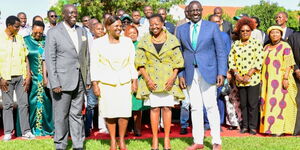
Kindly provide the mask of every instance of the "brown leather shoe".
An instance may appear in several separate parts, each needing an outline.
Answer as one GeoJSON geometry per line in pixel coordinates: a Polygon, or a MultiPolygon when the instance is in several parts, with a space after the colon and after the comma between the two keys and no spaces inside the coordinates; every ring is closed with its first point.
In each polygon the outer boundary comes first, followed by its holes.
{"type": "Polygon", "coordinates": [[[222,146],[219,144],[213,144],[213,150],[222,150],[222,146]]]}
{"type": "Polygon", "coordinates": [[[193,150],[204,149],[204,145],[202,144],[194,144],[185,149],[188,150],[193,150]]]}

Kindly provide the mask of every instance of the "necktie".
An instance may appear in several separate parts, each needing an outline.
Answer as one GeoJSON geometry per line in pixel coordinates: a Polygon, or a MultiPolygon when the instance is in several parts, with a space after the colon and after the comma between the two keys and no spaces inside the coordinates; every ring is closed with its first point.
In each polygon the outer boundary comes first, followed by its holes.
{"type": "Polygon", "coordinates": [[[192,47],[194,51],[196,50],[198,35],[198,33],[197,28],[198,24],[194,24],[193,26],[192,39],[192,47]]]}

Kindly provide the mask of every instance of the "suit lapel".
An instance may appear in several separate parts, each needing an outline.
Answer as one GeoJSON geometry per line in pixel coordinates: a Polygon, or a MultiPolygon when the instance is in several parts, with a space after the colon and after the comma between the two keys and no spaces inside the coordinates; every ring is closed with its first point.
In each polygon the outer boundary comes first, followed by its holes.
{"type": "MultiPolygon", "coordinates": [[[[76,26],[76,29],[78,37],[78,53],[82,52],[81,51],[81,48],[83,37],[81,28],[78,26],[76,26]]],[[[87,38],[86,36],[85,38],[87,38]]]]}
{"type": "Polygon", "coordinates": [[[206,26],[206,23],[202,20],[200,27],[200,30],[198,36],[196,50],[197,52],[199,50],[201,42],[200,44],[200,42],[203,41],[203,37],[206,37],[204,36],[206,29],[205,30],[206,26]]]}
{"type": "Polygon", "coordinates": [[[190,26],[191,22],[189,22],[186,24],[185,25],[183,32],[187,31],[188,32],[182,34],[186,36],[183,36],[184,39],[180,39],[182,40],[186,40],[185,43],[187,43],[188,50],[193,51],[192,45],[190,37],[190,26]]]}
{"type": "Polygon", "coordinates": [[[73,47],[76,51],[76,49],[75,46],[69,34],[68,33],[68,32],[66,28],[63,23],[63,22],[60,23],[61,27],[59,28],[61,28],[63,35],[64,37],[65,35],[65,37],[73,47]]]}

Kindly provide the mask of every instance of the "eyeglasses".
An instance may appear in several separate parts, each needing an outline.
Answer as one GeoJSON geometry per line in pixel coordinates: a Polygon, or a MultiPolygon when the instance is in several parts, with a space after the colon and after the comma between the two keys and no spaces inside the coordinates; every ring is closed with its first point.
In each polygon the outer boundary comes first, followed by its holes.
{"type": "Polygon", "coordinates": [[[49,17],[53,18],[57,18],[57,15],[52,15],[49,17]]]}
{"type": "Polygon", "coordinates": [[[195,9],[187,11],[192,13],[196,12],[201,12],[203,10],[201,9],[195,9]]]}
{"type": "Polygon", "coordinates": [[[241,33],[246,32],[250,32],[252,30],[240,30],[241,33]]]}

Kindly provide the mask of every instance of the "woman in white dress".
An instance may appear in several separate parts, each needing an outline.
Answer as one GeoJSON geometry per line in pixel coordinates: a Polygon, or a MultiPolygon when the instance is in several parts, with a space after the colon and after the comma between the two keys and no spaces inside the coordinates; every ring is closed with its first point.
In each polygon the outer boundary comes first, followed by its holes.
{"type": "Polygon", "coordinates": [[[115,16],[111,16],[106,20],[105,25],[108,34],[94,41],[91,52],[91,78],[95,95],[99,97],[99,109],[101,114],[105,119],[109,132],[111,140],[110,147],[111,150],[115,150],[117,148],[116,139],[116,125],[118,122],[119,128],[120,143],[119,145],[121,150],[127,150],[124,138],[128,122],[128,118],[131,117],[132,98],[131,91],[135,92],[137,89],[137,79],[138,75],[134,65],[135,49],[131,39],[124,37],[119,37],[122,30],[122,24],[119,18],[115,16]]]}

